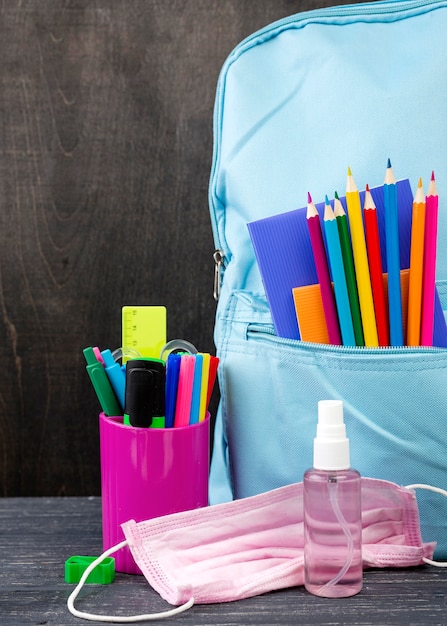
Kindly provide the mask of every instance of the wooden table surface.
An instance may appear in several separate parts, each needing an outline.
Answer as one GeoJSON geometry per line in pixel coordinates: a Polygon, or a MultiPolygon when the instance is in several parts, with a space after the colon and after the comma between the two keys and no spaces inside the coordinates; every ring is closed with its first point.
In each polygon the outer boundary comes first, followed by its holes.
{"type": "MultiPolygon", "coordinates": [[[[66,606],[66,601],[74,586],[64,583],[64,561],[74,554],[96,555],[101,553],[101,501],[99,497],[85,498],[0,498],[0,622],[1,626],[48,625],[70,626],[90,622],[71,616],[66,606]]],[[[307,593],[302,587],[283,590],[232,603],[193,606],[190,610],[172,618],[165,619],[160,623],[202,626],[220,626],[318,624],[318,625],[373,624],[441,625],[447,623],[447,570],[424,566],[403,570],[372,570],[365,572],[363,591],[355,597],[335,600],[318,598],[307,593]]],[[[162,611],[171,608],[147,583],[144,577],[117,573],[115,581],[112,585],[87,585],[75,604],[79,610],[112,615],[124,615],[162,611]]]]}

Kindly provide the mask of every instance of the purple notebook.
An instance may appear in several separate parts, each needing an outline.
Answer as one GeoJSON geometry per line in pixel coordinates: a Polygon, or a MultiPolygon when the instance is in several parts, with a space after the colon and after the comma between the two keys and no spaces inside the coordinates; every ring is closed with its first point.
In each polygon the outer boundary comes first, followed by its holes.
{"type": "MultiPolygon", "coordinates": [[[[250,222],[247,224],[269,304],[275,330],[278,336],[294,339],[300,339],[292,291],[293,288],[318,283],[306,219],[307,206],[299,209],[250,222]]],[[[409,179],[397,181],[399,220],[400,268],[408,269],[410,258],[411,226],[413,196],[409,179]]],[[[386,272],[384,208],[383,201],[383,185],[370,189],[376,205],[379,225],[383,271],[386,272]]],[[[436,292],[435,312],[434,345],[447,348],[447,329],[438,294],[436,292]]],[[[324,201],[315,205],[323,220],[324,201]]],[[[347,214],[345,197],[340,197],[343,206],[347,214]]],[[[360,192],[361,205],[363,208],[364,192],[360,192]]]]}

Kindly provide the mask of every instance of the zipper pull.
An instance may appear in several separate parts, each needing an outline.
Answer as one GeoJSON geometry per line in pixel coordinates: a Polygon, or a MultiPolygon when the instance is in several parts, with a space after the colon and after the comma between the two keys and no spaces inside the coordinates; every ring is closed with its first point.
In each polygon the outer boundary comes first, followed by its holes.
{"type": "Polygon", "coordinates": [[[217,302],[219,298],[220,293],[221,275],[221,268],[223,264],[223,255],[221,250],[216,250],[213,255],[215,265],[214,276],[214,281],[213,296],[215,301],[217,302]]]}

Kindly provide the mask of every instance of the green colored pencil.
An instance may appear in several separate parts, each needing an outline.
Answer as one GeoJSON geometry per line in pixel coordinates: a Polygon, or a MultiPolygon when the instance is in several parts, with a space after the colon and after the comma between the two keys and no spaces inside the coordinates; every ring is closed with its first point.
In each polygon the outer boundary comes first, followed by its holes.
{"type": "Polygon", "coordinates": [[[347,283],[349,300],[356,344],[358,346],[365,346],[364,339],[359,302],[355,272],[352,252],[346,214],[337,192],[335,192],[334,211],[338,227],[343,261],[345,268],[346,279],[347,283]]]}

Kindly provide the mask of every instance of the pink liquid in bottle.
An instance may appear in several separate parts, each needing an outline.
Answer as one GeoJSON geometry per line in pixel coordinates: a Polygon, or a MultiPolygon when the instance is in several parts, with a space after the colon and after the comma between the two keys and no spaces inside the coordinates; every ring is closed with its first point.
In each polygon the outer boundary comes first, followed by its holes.
{"type": "Polygon", "coordinates": [[[362,589],[361,496],[361,485],[360,474],[349,466],[349,441],[346,437],[343,419],[343,404],[339,401],[320,401],[319,406],[319,418],[316,438],[314,442],[314,467],[304,474],[304,535],[305,587],[311,593],[325,597],[345,597],[354,595],[362,589]]]}

